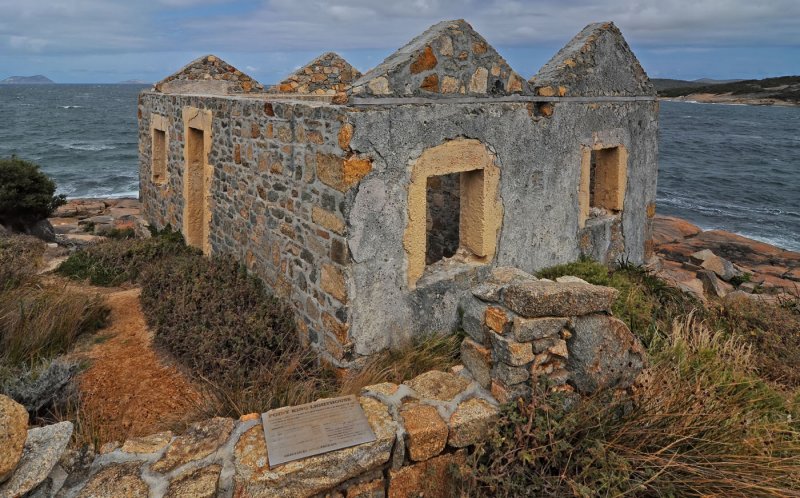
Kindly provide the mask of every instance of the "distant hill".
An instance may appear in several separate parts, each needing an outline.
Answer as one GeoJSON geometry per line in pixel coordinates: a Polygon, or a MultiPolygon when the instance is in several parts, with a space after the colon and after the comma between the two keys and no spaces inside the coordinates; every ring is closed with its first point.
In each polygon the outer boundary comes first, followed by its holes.
{"type": "Polygon", "coordinates": [[[717,80],[708,78],[704,78],[695,80],[665,79],[667,78],[652,78],[651,80],[657,91],[668,89],[679,88],[693,87],[711,85],[730,83],[737,82],[743,80],[717,80]]]}
{"type": "Polygon", "coordinates": [[[659,96],[670,98],[687,97],[697,95],[714,96],[710,98],[705,96],[705,101],[723,101],[747,103],[758,103],[765,104],[782,102],[796,105],[800,104],[800,76],[784,76],[757,80],[743,80],[725,83],[692,85],[663,88],[658,90],[659,96]]]}
{"type": "Polygon", "coordinates": [[[131,80],[126,80],[118,82],[117,84],[126,85],[146,85],[151,84],[150,82],[142,80],[136,79],[129,79],[131,80]]]}
{"type": "Polygon", "coordinates": [[[41,75],[35,75],[33,76],[13,76],[0,80],[0,84],[53,84],[56,83],[45,76],[41,75]]]}

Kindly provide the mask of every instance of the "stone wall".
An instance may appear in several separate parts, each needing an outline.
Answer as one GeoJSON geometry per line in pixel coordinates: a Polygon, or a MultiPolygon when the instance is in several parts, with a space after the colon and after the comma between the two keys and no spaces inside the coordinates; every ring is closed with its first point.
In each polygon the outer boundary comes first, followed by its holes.
{"type": "MultiPolygon", "coordinates": [[[[267,448],[260,416],[254,413],[237,419],[216,418],[194,424],[180,434],[166,432],[107,444],[96,454],[90,450],[65,450],[73,428],[69,422],[29,430],[26,445],[19,464],[8,482],[0,485],[0,496],[71,497],[117,498],[204,497],[293,497],[384,498],[449,497],[451,465],[465,463],[467,448],[484,439],[498,414],[497,402],[460,367],[453,370],[461,373],[430,371],[400,385],[386,383],[367,387],[362,392],[359,401],[376,436],[375,441],[272,467],[268,463],[267,448]]],[[[0,438],[6,428],[0,426],[0,438]]]]}
{"type": "Polygon", "coordinates": [[[618,294],[615,289],[592,285],[576,277],[561,277],[555,282],[537,278],[513,268],[497,268],[486,281],[475,287],[461,302],[463,330],[468,334],[461,346],[461,360],[479,385],[490,390],[496,399],[503,403],[519,398],[530,399],[533,389],[543,381],[553,389],[588,395],[600,390],[629,388],[646,363],[646,352],[624,323],[610,315],[611,307],[618,294]]]}
{"type": "Polygon", "coordinates": [[[146,218],[157,228],[171,227],[184,231],[184,134],[183,109],[191,107],[212,112],[209,162],[211,170],[208,240],[211,254],[231,254],[243,263],[281,297],[286,298],[296,312],[303,338],[321,350],[328,361],[340,365],[349,355],[347,348],[350,317],[349,262],[344,216],[349,190],[372,165],[369,161],[353,155],[348,146],[351,131],[340,108],[317,102],[295,103],[250,98],[175,96],[144,92],[139,102],[140,162],[140,193],[146,218]],[[150,120],[155,116],[164,116],[169,125],[167,183],[153,184],[150,173],[151,155],[150,120]]]}

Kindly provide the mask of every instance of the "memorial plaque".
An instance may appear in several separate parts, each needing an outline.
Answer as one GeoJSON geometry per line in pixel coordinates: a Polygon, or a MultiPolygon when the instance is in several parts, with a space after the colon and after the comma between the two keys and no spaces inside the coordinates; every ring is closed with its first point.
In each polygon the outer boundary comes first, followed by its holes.
{"type": "Polygon", "coordinates": [[[269,465],[274,466],[295,460],[376,440],[376,437],[369,424],[365,413],[354,395],[325,399],[306,404],[272,410],[262,414],[262,418],[268,451],[269,465]]]}

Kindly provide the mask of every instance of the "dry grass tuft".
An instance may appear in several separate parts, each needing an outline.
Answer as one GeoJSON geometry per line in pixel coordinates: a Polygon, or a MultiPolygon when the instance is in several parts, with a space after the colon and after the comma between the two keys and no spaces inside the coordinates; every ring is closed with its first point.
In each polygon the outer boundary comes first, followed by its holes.
{"type": "Polygon", "coordinates": [[[363,367],[344,378],[339,389],[342,394],[359,394],[363,387],[384,382],[400,383],[430,370],[445,370],[461,362],[459,349],[463,336],[450,334],[433,334],[413,340],[405,347],[395,350],[384,351],[371,356],[363,367]]]}

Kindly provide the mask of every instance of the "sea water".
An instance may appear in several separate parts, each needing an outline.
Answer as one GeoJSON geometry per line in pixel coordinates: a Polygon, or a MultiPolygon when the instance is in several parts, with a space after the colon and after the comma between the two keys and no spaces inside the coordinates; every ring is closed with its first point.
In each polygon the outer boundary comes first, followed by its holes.
{"type": "MultiPolygon", "coordinates": [[[[720,228],[800,252],[800,107],[768,107],[662,102],[660,117],[659,168],[657,207],[658,213],[686,218],[705,229],[720,228]]],[[[136,196],[138,187],[136,95],[145,87],[134,85],[0,85],[0,158],[13,154],[37,162],[57,183],[59,192],[71,197],[93,197],[136,196]]]]}

